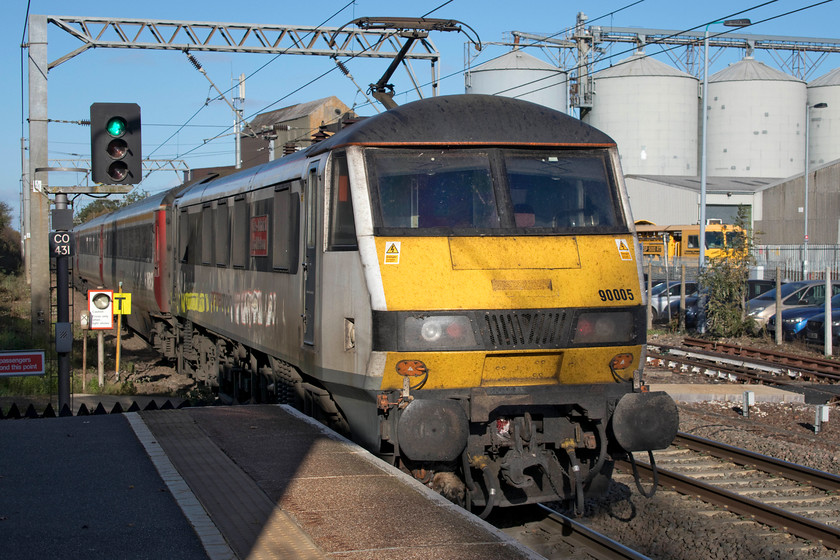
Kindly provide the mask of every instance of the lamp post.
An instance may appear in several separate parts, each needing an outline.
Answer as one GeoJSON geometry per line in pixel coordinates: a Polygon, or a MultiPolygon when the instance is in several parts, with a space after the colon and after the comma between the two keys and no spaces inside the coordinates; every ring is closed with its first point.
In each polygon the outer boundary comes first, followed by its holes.
{"type": "Polygon", "coordinates": [[[702,118],[701,127],[702,131],[701,146],[701,168],[700,179],[701,183],[700,202],[700,211],[699,260],[699,269],[703,269],[705,262],[705,241],[706,207],[707,169],[707,124],[708,102],[708,75],[709,25],[722,23],[726,27],[743,27],[751,25],[751,19],[732,19],[728,20],[711,22],[706,25],[704,35],[704,64],[702,98],[702,118]]]}
{"type": "Polygon", "coordinates": [[[808,227],[809,205],[808,207],[809,175],[809,147],[810,125],[810,112],[812,108],[819,109],[827,108],[828,104],[823,102],[810,105],[806,103],[805,149],[804,199],[804,229],[803,258],[802,265],[803,279],[807,279],[809,273],[808,264],[808,246],[809,240],[808,227]]]}

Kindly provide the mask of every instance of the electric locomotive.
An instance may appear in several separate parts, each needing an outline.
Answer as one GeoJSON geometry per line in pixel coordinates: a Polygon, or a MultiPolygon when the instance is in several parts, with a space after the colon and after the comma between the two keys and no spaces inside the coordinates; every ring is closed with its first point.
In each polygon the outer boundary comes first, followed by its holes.
{"type": "MultiPolygon", "coordinates": [[[[497,96],[461,95],[419,100],[358,122],[307,149],[255,168],[179,189],[156,201],[159,225],[147,231],[149,247],[161,247],[169,276],[158,284],[133,281],[133,290],[160,289],[169,306],[148,305],[145,335],[183,370],[237,401],[279,401],[297,405],[460,503],[488,514],[493,507],[557,500],[578,500],[604,491],[615,460],[632,452],[666,448],[677,434],[677,407],[667,394],[646,392],[642,377],[646,333],[639,250],[615,142],[603,133],[567,115],[535,104],[497,96]]],[[[132,214],[130,207],[112,218],[115,236],[132,214]]],[[[149,272],[147,266],[111,266],[128,274],[149,272]]]]}

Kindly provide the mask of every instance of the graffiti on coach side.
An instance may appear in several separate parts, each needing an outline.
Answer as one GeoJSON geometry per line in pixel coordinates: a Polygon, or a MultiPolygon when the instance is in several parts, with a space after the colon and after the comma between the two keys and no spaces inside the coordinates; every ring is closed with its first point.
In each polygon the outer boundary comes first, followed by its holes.
{"type": "Polygon", "coordinates": [[[240,326],[273,326],[276,322],[276,308],[277,300],[276,293],[264,293],[260,290],[252,290],[233,294],[188,292],[181,295],[180,300],[180,308],[182,312],[219,314],[228,318],[230,323],[240,326]]]}

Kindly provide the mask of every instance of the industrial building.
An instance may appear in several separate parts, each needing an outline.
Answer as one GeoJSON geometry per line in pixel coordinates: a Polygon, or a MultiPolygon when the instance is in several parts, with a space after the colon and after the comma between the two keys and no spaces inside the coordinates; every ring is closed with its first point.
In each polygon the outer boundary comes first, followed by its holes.
{"type": "Polygon", "coordinates": [[[258,115],[249,122],[241,138],[243,167],[250,167],[270,161],[283,155],[310,146],[313,137],[323,128],[336,132],[338,122],[353,119],[356,115],[344,103],[334,96],[290,106],[258,115]]]}

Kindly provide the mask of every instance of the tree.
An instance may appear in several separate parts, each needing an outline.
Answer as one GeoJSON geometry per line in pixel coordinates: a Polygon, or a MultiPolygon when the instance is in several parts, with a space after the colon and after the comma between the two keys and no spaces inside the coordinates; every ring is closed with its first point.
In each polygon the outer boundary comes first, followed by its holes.
{"type": "Polygon", "coordinates": [[[736,337],[752,332],[753,321],[746,315],[746,303],[747,283],[750,267],[754,260],[752,255],[753,245],[753,235],[748,223],[746,206],[739,206],[736,223],[746,234],[742,236],[735,236],[731,252],[727,255],[710,259],[706,267],[700,271],[700,284],[706,292],[707,302],[705,307],[706,313],[706,331],[713,336],[724,337],[736,337]]]}
{"type": "Polygon", "coordinates": [[[85,223],[101,215],[106,214],[143,199],[149,196],[149,193],[139,188],[135,188],[120,200],[105,198],[100,198],[93,201],[80,209],[76,214],[74,218],[75,225],[85,223]]]}
{"type": "Polygon", "coordinates": [[[9,274],[14,274],[20,271],[22,263],[21,240],[19,232],[14,229],[11,225],[12,221],[12,209],[6,202],[0,202],[0,273],[9,274]]]}

